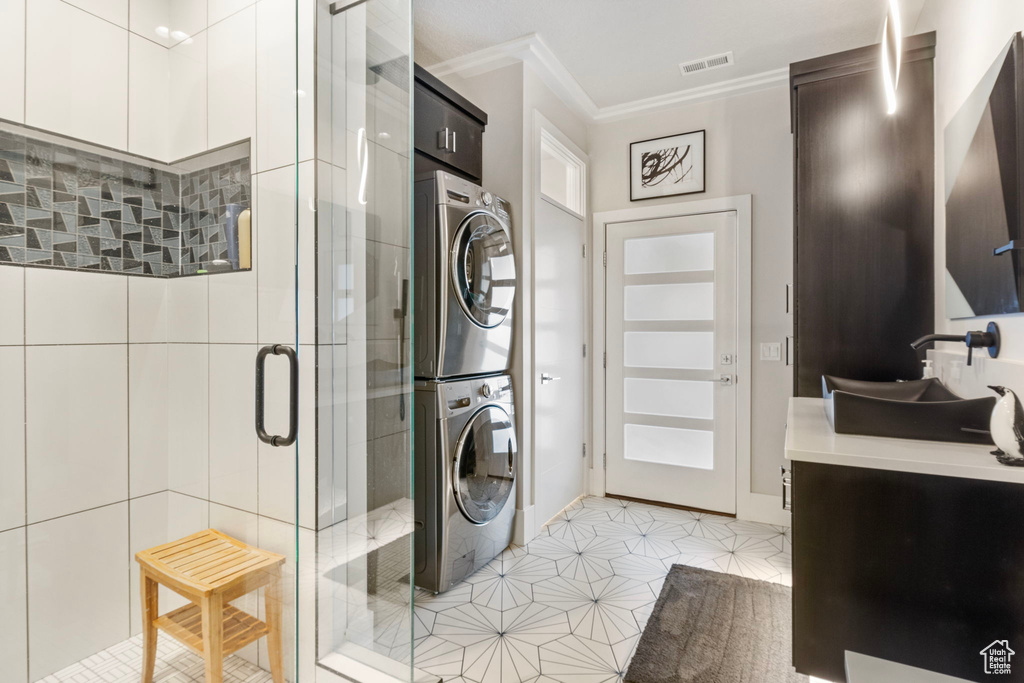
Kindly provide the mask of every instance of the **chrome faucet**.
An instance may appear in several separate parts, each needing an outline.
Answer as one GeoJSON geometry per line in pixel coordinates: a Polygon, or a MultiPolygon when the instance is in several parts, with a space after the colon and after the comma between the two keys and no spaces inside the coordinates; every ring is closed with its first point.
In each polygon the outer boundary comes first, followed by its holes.
{"type": "Polygon", "coordinates": [[[960,342],[965,344],[968,350],[967,359],[967,366],[972,365],[973,348],[987,348],[990,357],[994,358],[998,356],[1000,344],[1000,334],[996,322],[989,322],[986,331],[971,331],[963,335],[941,334],[930,334],[923,336],[911,343],[911,347],[916,350],[929,343],[936,342],[960,342]]]}

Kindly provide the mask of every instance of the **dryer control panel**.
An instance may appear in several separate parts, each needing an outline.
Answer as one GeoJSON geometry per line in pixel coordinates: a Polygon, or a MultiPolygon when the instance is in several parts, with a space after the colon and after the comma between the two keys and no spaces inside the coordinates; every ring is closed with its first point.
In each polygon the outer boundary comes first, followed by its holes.
{"type": "Polygon", "coordinates": [[[513,401],[511,379],[507,374],[496,376],[439,382],[437,386],[440,397],[440,404],[445,407],[445,416],[450,417],[466,411],[474,411],[484,404],[493,403],[500,403],[511,414],[513,401]]]}
{"type": "Polygon", "coordinates": [[[467,208],[480,208],[492,211],[507,223],[510,219],[510,206],[507,201],[471,182],[449,173],[438,171],[436,175],[438,187],[437,199],[440,204],[451,204],[467,208]]]}

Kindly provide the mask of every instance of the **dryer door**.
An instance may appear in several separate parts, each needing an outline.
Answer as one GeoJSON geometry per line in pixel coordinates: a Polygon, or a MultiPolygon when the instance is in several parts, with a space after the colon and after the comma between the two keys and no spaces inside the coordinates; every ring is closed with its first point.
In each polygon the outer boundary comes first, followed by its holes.
{"type": "Polygon", "coordinates": [[[509,314],[514,296],[516,283],[516,271],[510,236],[502,223],[492,213],[478,212],[467,217],[457,230],[452,248],[452,262],[451,273],[456,295],[463,310],[474,323],[482,327],[489,328],[499,325],[509,314]]]}
{"type": "Polygon", "coordinates": [[[470,420],[464,429],[457,443],[453,466],[453,484],[455,498],[460,509],[467,519],[475,524],[485,524],[499,514],[510,497],[516,475],[517,443],[511,418],[501,406],[491,405],[479,410],[470,420]]]}

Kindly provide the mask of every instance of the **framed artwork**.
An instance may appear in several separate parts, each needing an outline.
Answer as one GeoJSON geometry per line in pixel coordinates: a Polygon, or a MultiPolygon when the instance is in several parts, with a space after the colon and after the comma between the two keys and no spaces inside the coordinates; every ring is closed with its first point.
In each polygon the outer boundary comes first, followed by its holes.
{"type": "Polygon", "coordinates": [[[705,192],[705,129],[686,133],[630,143],[630,201],[705,192]]]}

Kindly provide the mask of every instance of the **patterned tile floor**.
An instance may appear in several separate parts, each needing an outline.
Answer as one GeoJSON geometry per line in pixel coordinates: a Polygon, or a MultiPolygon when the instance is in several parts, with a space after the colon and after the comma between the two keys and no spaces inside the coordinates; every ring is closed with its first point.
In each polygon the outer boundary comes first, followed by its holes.
{"type": "MultiPolygon", "coordinates": [[[[460,585],[439,596],[417,590],[415,613],[415,666],[453,683],[616,683],[620,682],[671,565],[683,564],[791,585],[791,546],[788,528],[605,498],[589,497],[574,502],[525,547],[512,547],[460,585]]],[[[43,679],[41,683],[135,683],[139,677],[142,637],[135,637],[43,679]]],[[[203,683],[203,661],[167,637],[160,636],[156,683],[203,683]]],[[[375,623],[376,649],[387,652],[389,640],[393,658],[407,660],[407,618],[397,609],[394,624],[375,623]]],[[[268,683],[270,674],[233,655],[225,665],[225,683],[268,683]]]]}
{"type": "Polygon", "coordinates": [[[621,680],[671,565],[683,564],[791,585],[791,551],[789,529],[606,498],[588,497],[575,502],[547,526],[541,535],[524,547],[512,547],[456,588],[438,596],[417,592],[415,666],[454,682],[489,683],[493,681],[544,683],[560,682],[615,683],[621,680]]]}

